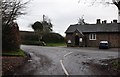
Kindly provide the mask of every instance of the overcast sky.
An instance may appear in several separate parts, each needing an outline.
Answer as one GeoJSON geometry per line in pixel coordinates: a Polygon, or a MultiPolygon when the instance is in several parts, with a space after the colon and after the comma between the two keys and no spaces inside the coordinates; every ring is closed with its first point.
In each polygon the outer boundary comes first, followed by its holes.
{"type": "Polygon", "coordinates": [[[82,15],[85,20],[85,22],[90,23],[96,23],[96,19],[107,20],[108,24],[109,23],[114,19],[117,19],[118,17],[117,12],[118,14],[117,10],[118,11],[116,6],[114,5],[104,6],[106,5],[100,5],[99,3],[93,6],[91,6],[88,4],[83,2],[79,3],[78,4],[78,0],[32,0],[27,6],[26,10],[24,10],[28,13],[26,15],[18,17],[17,21],[20,28],[20,30],[31,31],[33,31],[31,27],[30,28],[30,24],[32,24],[36,21],[42,21],[42,18],[43,14],[47,16],[51,19],[53,26],[53,31],[59,33],[64,36],[66,34],[64,33],[69,26],[69,25],[74,24],[76,24],[78,22],[78,18],[82,17],[82,15]]]}

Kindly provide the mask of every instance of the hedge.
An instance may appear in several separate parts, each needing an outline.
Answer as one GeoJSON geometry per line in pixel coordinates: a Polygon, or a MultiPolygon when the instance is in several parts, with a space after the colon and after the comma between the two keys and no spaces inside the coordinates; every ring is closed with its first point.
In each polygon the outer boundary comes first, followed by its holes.
{"type": "Polygon", "coordinates": [[[9,25],[3,25],[2,32],[2,50],[5,51],[10,51],[20,49],[21,39],[20,40],[19,28],[17,24],[16,23],[12,23],[9,25]]]}

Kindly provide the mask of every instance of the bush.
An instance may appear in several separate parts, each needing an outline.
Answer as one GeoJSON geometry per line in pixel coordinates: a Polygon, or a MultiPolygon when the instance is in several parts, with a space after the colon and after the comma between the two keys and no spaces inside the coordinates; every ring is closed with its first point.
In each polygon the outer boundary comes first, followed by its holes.
{"type": "Polygon", "coordinates": [[[43,42],[35,41],[24,40],[23,42],[22,40],[22,44],[27,45],[33,45],[44,46],[43,42]]]}
{"type": "Polygon", "coordinates": [[[19,28],[17,24],[15,23],[13,23],[9,25],[3,25],[2,32],[2,50],[5,51],[10,51],[20,49],[20,39],[19,28]]]}
{"type": "Polygon", "coordinates": [[[56,33],[49,33],[44,35],[40,43],[39,41],[38,43],[38,36],[33,32],[21,31],[21,34],[22,44],[29,45],[43,45],[41,46],[45,45],[42,43],[43,40],[45,43],[63,43],[64,41],[64,36],[63,38],[60,34],[56,33]]]}
{"type": "Polygon", "coordinates": [[[63,42],[59,43],[46,43],[46,46],[54,46],[52,47],[59,46],[65,46],[67,45],[63,42]]]}
{"type": "Polygon", "coordinates": [[[20,49],[17,49],[19,50],[8,52],[4,52],[3,51],[2,56],[15,56],[20,57],[18,56],[22,57],[20,56],[25,57],[26,56],[24,51],[20,49]]]}
{"type": "Polygon", "coordinates": [[[25,31],[21,31],[20,33],[21,37],[21,40],[24,41],[24,40],[31,41],[38,41],[38,36],[35,34],[37,33],[25,31]]]}
{"type": "Polygon", "coordinates": [[[47,43],[57,43],[64,42],[64,37],[57,33],[47,33],[49,34],[45,34],[43,37],[43,41],[47,43]]]}

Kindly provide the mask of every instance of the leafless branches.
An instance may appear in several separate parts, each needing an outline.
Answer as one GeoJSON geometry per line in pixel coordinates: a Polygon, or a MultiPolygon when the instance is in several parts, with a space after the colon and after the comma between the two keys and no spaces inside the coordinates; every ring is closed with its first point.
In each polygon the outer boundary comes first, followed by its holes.
{"type": "Polygon", "coordinates": [[[115,4],[118,8],[120,11],[120,0],[113,0],[113,4],[115,4]]]}
{"type": "MultiPolygon", "coordinates": [[[[120,11],[120,0],[84,0],[85,5],[87,3],[91,5],[91,6],[96,5],[103,4],[104,5],[115,4],[118,8],[120,11]]],[[[83,2],[83,0],[78,0],[78,4],[79,3],[83,2]]]]}
{"type": "Polygon", "coordinates": [[[11,23],[12,21],[13,23],[13,19],[14,20],[20,15],[21,15],[25,14],[24,9],[26,6],[26,4],[28,4],[30,0],[26,2],[22,2],[21,0],[3,0],[2,3],[2,5],[0,5],[2,8],[2,23],[7,25],[11,23]]]}

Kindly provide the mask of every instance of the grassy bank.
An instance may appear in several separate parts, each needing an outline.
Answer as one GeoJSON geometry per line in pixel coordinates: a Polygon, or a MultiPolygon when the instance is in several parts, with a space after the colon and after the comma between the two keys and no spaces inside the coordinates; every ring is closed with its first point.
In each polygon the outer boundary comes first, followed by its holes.
{"type": "Polygon", "coordinates": [[[61,43],[46,43],[46,46],[65,46],[67,45],[63,42],[61,43]]]}
{"type": "Polygon", "coordinates": [[[101,74],[111,75],[115,75],[113,76],[116,77],[118,77],[120,74],[120,58],[112,58],[114,59],[109,59],[99,60],[99,62],[95,63],[97,62],[93,62],[89,63],[90,62],[86,63],[89,64],[92,68],[92,69],[96,70],[96,69],[100,71],[101,74]],[[104,70],[103,71],[103,69],[104,69],[104,70]],[[117,75],[118,75],[118,76],[117,76],[117,75]]]}
{"type": "Polygon", "coordinates": [[[18,56],[25,57],[26,56],[23,50],[19,49],[15,51],[11,51],[5,52],[3,50],[2,55],[3,56],[18,56]]]}
{"type": "Polygon", "coordinates": [[[42,44],[38,41],[22,41],[22,44],[27,45],[39,45],[42,44]]]}
{"type": "MultiPolygon", "coordinates": [[[[40,45],[38,46],[44,46],[42,42],[36,41],[23,41],[22,44],[27,45],[38,45],[36,46],[40,45]]],[[[64,42],[57,42],[59,43],[55,42],[57,43],[45,43],[47,47],[48,46],[54,46],[52,47],[57,46],[66,46],[66,43],[64,42]]]]}

